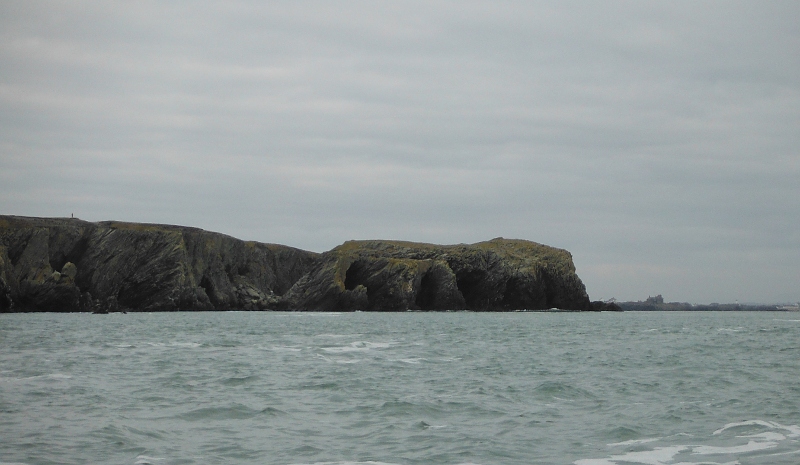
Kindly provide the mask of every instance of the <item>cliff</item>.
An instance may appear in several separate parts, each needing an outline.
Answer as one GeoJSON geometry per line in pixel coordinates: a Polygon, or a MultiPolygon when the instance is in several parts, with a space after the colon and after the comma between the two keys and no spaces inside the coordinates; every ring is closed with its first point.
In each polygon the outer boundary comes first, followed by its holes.
{"type": "Polygon", "coordinates": [[[528,241],[499,239],[474,244],[445,246],[392,241],[350,241],[322,255],[280,245],[246,242],[221,234],[188,227],[114,222],[89,223],[81,220],[0,216],[0,311],[153,311],[234,309],[257,310],[269,309],[335,311],[367,310],[378,311],[468,309],[486,311],[557,308],[575,310],[592,309],[583,284],[578,277],[569,252],[528,241]]]}
{"type": "Polygon", "coordinates": [[[267,309],[273,307],[284,293],[318,261],[318,254],[280,245],[246,242],[225,235],[194,228],[164,225],[111,222],[90,223],[76,219],[58,219],[0,216],[0,311],[51,311],[128,310],[151,311],[233,309],[267,309]]]}
{"type": "Polygon", "coordinates": [[[280,303],[286,308],[299,308],[315,310],[437,310],[462,309],[486,311],[554,308],[580,310],[589,310],[590,304],[584,286],[576,274],[571,255],[566,251],[527,241],[499,239],[468,245],[439,246],[428,244],[388,241],[350,241],[322,255],[320,263],[292,287],[280,303]]]}

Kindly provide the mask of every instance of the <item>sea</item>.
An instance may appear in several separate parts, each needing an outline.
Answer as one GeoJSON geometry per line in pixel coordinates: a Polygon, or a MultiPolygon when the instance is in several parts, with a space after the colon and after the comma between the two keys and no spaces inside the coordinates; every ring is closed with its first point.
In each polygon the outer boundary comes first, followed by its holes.
{"type": "Polygon", "coordinates": [[[473,313],[469,312],[390,313],[218,312],[96,314],[52,313],[0,314],[0,464],[126,464],[133,465],[238,464],[413,465],[422,464],[727,465],[800,463],[800,312],[473,313]]]}

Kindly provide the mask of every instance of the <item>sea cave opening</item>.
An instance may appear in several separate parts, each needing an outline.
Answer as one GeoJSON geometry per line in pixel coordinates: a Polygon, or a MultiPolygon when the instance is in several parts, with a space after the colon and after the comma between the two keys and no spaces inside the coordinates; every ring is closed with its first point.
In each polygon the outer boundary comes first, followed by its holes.
{"type": "Polygon", "coordinates": [[[355,289],[358,285],[364,285],[366,288],[363,275],[364,267],[362,263],[358,261],[351,264],[348,268],[345,274],[345,289],[351,291],[355,289]]]}
{"type": "Polygon", "coordinates": [[[457,275],[456,284],[464,299],[466,308],[470,310],[481,310],[486,306],[481,303],[487,300],[483,295],[482,284],[485,280],[486,276],[486,272],[481,270],[471,270],[457,275]]]}
{"type": "Polygon", "coordinates": [[[502,307],[507,310],[514,310],[527,309],[530,303],[527,300],[524,291],[524,286],[518,278],[510,278],[506,283],[502,301],[502,307]]]}
{"type": "Polygon", "coordinates": [[[428,271],[422,278],[420,283],[420,287],[415,299],[415,305],[422,310],[435,310],[437,294],[439,290],[439,283],[434,274],[428,271]]]}

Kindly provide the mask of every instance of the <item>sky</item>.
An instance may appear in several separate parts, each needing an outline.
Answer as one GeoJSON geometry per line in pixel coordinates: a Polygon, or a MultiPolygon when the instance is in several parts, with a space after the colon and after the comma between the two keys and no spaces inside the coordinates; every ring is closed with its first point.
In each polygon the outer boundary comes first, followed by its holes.
{"type": "Polygon", "coordinates": [[[661,293],[667,302],[800,302],[800,1],[783,1],[369,1],[209,1],[137,2],[8,0],[0,3],[0,214],[191,225],[248,240],[285,244],[320,253],[350,239],[394,239],[445,244],[472,243],[499,237],[526,239],[569,250],[591,299],[643,300],[661,293]]]}

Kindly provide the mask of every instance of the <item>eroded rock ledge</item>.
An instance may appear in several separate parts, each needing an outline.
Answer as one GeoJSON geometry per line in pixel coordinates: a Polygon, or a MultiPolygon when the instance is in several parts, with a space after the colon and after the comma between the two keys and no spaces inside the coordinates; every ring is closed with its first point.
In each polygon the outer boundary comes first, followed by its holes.
{"type": "Polygon", "coordinates": [[[91,223],[75,219],[0,216],[0,311],[84,311],[267,310],[271,309],[333,311],[471,310],[492,311],[557,308],[588,311],[592,306],[567,251],[527,241],[499,239],[474,244],[445,246],[393,241],[350,241],[322,255],[281,245],[242,241],[225,235],[188,227],[116,222],[91,223]]]}

